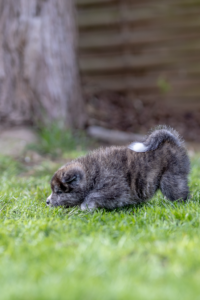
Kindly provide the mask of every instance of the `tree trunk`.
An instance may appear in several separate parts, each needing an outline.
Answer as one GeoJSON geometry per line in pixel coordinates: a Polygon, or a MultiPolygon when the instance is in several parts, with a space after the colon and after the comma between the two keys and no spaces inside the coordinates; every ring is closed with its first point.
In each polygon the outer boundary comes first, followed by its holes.
{"type": "Polygon", "coordinates": [[[75,22],[73,0],[0,0],[0,122],[17,124],[32,123],[46,123],[56,120],[62,125],[70,127],[82,127],[85,119],[84,108],[84,104],[81,95],[77,64],[76,49],[76,44],[77,40],[75,22]]]}

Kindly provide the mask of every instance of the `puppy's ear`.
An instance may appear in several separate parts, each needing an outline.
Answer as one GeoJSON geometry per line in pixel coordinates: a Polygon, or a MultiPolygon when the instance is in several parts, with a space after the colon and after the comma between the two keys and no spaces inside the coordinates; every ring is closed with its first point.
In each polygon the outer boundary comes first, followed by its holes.
{"type": "Polygon", "coordinates": [[[76,182],[77,183],[82,178],[82,174],[81,174],[80,170],[74,169],[72,169],[66,172],[63,172],[61,179],[61,182],[64,184],[71,184],[76,182]]]}
{"type": "Polygon", "coordinates": [[[63,174],[62,178],[61,182],[62,180],[62,183],[69,183],[67,184],[71,183],[77,179],[77,176],[75,174],[70,176],[70,174],[63,174]]]}

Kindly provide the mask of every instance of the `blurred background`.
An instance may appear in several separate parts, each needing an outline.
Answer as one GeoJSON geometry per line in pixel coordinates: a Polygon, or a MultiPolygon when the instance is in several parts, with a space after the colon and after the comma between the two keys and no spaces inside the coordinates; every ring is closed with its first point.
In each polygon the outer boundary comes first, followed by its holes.
{"type": "Polygon", "coordinates": [[[87,109],[89,116],[89,124],[96,124],[106,127],[125,131],[146,133],[151,127],[160,124],[166,124],[176,128],[187,140],[200,141],[199,131],[200,127],[200,86],[199,82],[200,74],[200,21],[199,17],[200,7],[200,1],[182,0],[131,0],[120,1],[108,0],[77,0],[79,39],[79,61],[83,90],[87,104],[87,109]]]}
{"type": "Polygon", "coordinates": [[[136,134],[136,139],[148,132],[150,128],[159,124],[169,125],[177,129],[188,142],[200,143],[200,0],[192,0],[60,0],[38,1],[2,0],[0,4],[0,152],[7,154],[18,151],[27,144],[35,142],[37,138],[35,132],[43,130],[49,128],[49,136],[52,132],[52,124],[65,131],[83,130],[95,137],[97,130],[106,142],[117,132],[103,131],[104,129],[122,131],[124,135],[120,141],[132,140],[134,136],[127,133],[136,134]],[[13,141],[7,145],[7,140],[13,141]]]}

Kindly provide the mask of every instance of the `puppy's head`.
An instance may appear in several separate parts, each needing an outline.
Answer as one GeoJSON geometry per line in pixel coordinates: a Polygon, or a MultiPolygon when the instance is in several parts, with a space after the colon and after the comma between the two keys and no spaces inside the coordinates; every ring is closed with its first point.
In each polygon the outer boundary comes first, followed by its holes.
{"type": "Polygon", "coordinates": [[[51,195],[47,198],[47,202],[46,200],[47,205],[55,206],[59,206],[63,205],[68,207],[73,206],[79,205],[83,202],[84,198],[84,188],[86,180],[85,175],[85,173],[82,166],[78,163],[70,163],[60,168],[54,175],[51,181],[51,187],[52,191],[51,195]]]}

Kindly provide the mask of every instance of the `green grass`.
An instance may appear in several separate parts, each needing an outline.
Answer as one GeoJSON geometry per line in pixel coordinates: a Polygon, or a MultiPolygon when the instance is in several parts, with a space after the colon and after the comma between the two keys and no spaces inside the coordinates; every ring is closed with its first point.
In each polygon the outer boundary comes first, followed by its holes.
{"type": "Polygon", "coordinates": [[[193,159],[190,183],[192,198],[188,203],[170,203],[159,193],[149,202],[145,204],[112,211],[99,210],[92,213],[88,212],[82,212],[77,208],[66,209],[45,207],[45,199],[50,194],[49,180],[56,166],[51,169],[45,165],[43,172],[37,173],[31,177],[25,176],[26,170],[18,163],[8,158],[0,157],[1,180],[0,201],[0,299],[4,300],[61,299],[92,299],[118,299],[150,299],[154,300],[159,299],[199,299],[200,291],[200,210],[200,157],[193,159]]]}

